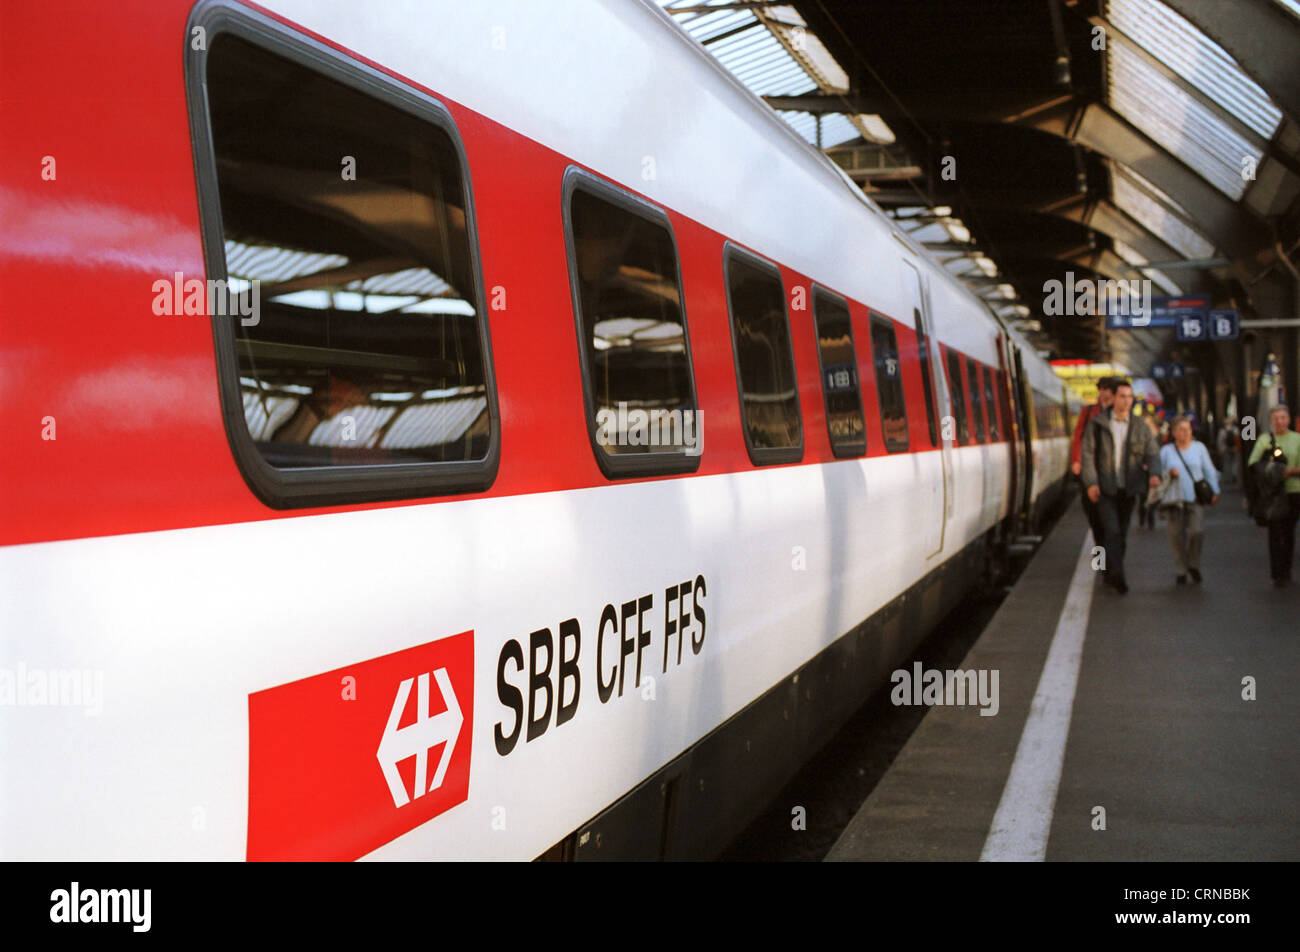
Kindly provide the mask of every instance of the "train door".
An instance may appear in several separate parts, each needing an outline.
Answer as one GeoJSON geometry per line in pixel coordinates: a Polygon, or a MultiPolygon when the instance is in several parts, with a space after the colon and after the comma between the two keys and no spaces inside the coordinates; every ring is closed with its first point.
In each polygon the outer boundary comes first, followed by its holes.
{"type": "Polygon", "coordinates": [[[1024,452],[1024,418],[1022,414],[1015,346],[1006,334],[999,334],[998,360],[1002,370],[1002,400],[1006,405],[1006,432],[1002,435],[1011,454],[1011,478],[1006,495],[1006,518],[1013,520],[1013,531],[1019,531],[1018,517],[1022,511],[1023,490],[1027,480],[1028,461],[1024,452]]]}
{"type": "Polygon", "coordinates": [[[942,437],[940,422],[940,399],[948,399],[945,391],[942,397],[938,384],[943,375],[934,373],[938,353],[932,330],[932,322],[925,278],[911,261],[904,261],[907,266],[903,275],[917,338],[917,349],[922,379],[929,445],[939,450],[941,479],[927,479],[927,502],[922,518],[927,558],[938,554],[943,550],[946,521],[951,518],[953,501],[951,447],[942,437]]]}
{"type": "Polygon", "coordinates": [[[1005,498],[1006,504],[1005,518],[1011,519],[1018,514],[1019,489],[1024,480],[1024,462],[1020,441],[1020,424],[1013,389],[1010,357],[1012,346],[1006,335],[999,332],[998,343],[999,368],[1001,372],[999,383],[999,402],[1005,409],[1003,440],[1009,453],[1009,481],[1005,498]]]}
{"type": "Polygon", "coordinates": [[[1026,378],[1020,348],[1012,347],[1015,372],[1013,378],[1013,390],[1016,396],[1021,455],[1023,459],[1023,478],[1021,482],[1021,493],[1018,509],[1023,518],[1022,525],[1028,530],[1032,521],[1033,486],[1035,465],[1033,443],[1035,432],[1033,419],[1034,411],[1030,387],[1026,378]]]}

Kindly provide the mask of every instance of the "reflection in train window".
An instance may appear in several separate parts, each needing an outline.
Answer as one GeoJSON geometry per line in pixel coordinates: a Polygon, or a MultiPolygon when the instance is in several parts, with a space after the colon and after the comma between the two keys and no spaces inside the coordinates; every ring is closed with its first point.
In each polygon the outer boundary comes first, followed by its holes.
{"type": "Polygon", "coordinates": [[[970,395],[970,411],[977,443],[984,443],[987,439],[981,395],[979,372],[979,365],[973,359],[967,358],[967,371],[970,395]]]}
{"type": "Polygon", "coordinates": [[[390,104],[224,32],[215,38],[207,61],[207,85],[228,286],[243,304],[256,303],[256,315],[234,321],[234,349],[246,428],[263,460],[279,469],[482,460],[488,454],[492,424],[459,153],[446,130],[390,104]]]}
{"type": "Polygon", "coordinates": [[[894,327],[886,319],[873,315],[870,322],[873,357],[882,427],[886,449],[890,452],[906,451],[909,447],[908,427],[902,377],[902,370],[894,327]]]}
{"type": "Polygon", "coordinates": [[[571,278],[574,285],[591,430],[598,457],[608,475],[680,470],[697,466],[701,445],[676,250],[663,213],[594,180],[575,176],[567,208],[572,245],[571,278]]]}
{"type": "Polygon", "coordinates": [[[1060,403],[1035,388],[1033,392],[1034,400],[1036,433],[1034,438],[1045,439],[1063,437],[1070,434],[1066,425],[1066,414],[1060,403]]]}
{"type": "Polygon", "coordinates": [[[992,442],[997,442],[1001,440],[1000,425],[1000,404],[996,397],[992,372],[988,367],[982,367],[982,375],[985,400],[985,407],[988,418],[989,437],[992,442]]]}
{"type": "Polygon", "coordinates": [[[797,461],[802,457],[803,443],[801,415],[783,283],[775,266],[730,247],[725,258],[726,283],[738,377],[743,427],[751,460],[756,464],[797,461]]]}
{"type": "Polygon", "coordinates": [[[965,445],[970,442],[970,433],[967,420],[960,357],[956,352],[948,349],[947,358],[952,406],[952,411],[956,426],[956,444],[965,445]]]}
{"type": "Polygon", "coordinates": [[[826,403],[828,432],[834,456],[849,457],[862,455],[866,449],[865,429],[859,383],[857,362],[849,310],[845,302],[819,288],[814,288],[814,315],[818,338],[822,385],[826,403]]]}

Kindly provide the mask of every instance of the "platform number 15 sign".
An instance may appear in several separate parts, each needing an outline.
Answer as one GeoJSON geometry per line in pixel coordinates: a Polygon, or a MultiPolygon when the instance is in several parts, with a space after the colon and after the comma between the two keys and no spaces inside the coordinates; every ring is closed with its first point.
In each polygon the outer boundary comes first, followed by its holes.
{"type": "Polygon", "coordinates": [[[1179,318],[1176,325],[1176,336],[1178,341],[1197,341],[1206,340],[1208,336],[1206,323],[1206,319],[1200,316],[1188,315],[1179,318]]]}

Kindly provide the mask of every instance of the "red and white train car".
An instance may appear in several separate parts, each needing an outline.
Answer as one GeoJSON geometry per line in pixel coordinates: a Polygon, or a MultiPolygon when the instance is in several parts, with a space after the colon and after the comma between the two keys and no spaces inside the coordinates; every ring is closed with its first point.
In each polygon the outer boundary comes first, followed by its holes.
{"type": "Polygon", "coordinates": [[[5,157],[0,172],[0,429],[0,856],[11,859],[684,857],[707,855],[734,834],[977,580],[1008,534],[1025,529],[1065,483],[1069,404],[1051,368],[650,2],[477,3],[131,0],[109,5],[6,4],[0,32],[5,157]]]}

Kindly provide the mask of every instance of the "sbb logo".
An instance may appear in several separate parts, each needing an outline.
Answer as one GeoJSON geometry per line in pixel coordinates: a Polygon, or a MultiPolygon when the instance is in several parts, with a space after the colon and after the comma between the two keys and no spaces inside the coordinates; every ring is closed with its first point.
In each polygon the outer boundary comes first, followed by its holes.
{"type": "Polygon", "coordinates": [[[376,754],[396,807],[401,807],[410,802],[405,781],[398,770],[398,764],[410,757],[415,757],[414,797],[418,798],[441,787],[463,722],[462,714],[445,667],[433,672],[446,709],[437,715],[429,714],[429,673],[420,674],[417,679],[409,678],[401,682],[376,754]],[[407,707],[413,680],[418,680],[417,704],[414,723],[404,727],[400,726],[402,716],[407,707]],[[426,786],[429,751],[436,746],[441,746],[441,753],[432,783],[426,786]]]}
{"type": "Polygon", "coordinates": [[[471,631],[251,694],[249,698],[249,807],[247,857],[251,860],[353,860],[370,852],[461,803],[468,798],[473,708],[473,635],[471,631]]]}

